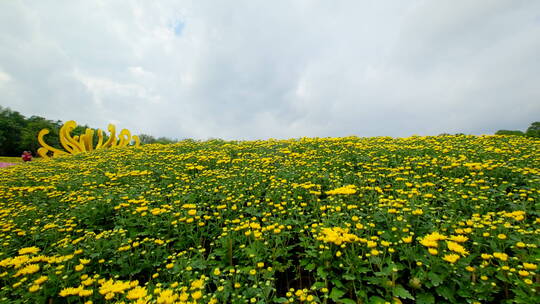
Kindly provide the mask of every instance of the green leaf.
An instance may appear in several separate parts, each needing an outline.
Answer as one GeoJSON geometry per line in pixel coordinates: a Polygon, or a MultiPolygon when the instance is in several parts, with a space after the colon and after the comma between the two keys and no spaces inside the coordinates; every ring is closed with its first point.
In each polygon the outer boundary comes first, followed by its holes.
{"type": "Polygon", "coordinates": [[[436,290],[438,294],[446,299],[451,301],[454,302],[454,294],[453,290],[449,287],[445,286],[440,286],[436,288],[436,290]]]}
{"type": "Polygon", "coordinates": [[[399,285],[398,285],[393,289],[394,296],[405,299],[409,299],[414,300],[415,298],[411,295],[409,291],[404,288],[403,286],[399,285]]]}
{"type": "Polygon", "coordinates": [[[284,303],[288,301],[288,299],[283,297],[279,297],[281,298],[274,298],[274,302],[277,303],[284,303]]]}
{"type": "Polygon", "coordinates": [[[313,263],[309,263],[311,264],[307,264],[305,267],[305,269],[310,271],[314,269],[315,269],[316,265],[313,263]]]}
{"type": "Polygon", "coordinates": [[[340,299],[336,301],[337,303],[352,304],[356,304],[356,302],[354,300],[346,298],[342,298],[344,299],[340,299]]]}
{"type": "Polygon", "coordinates": [[[366,280],[369,284],[376,285],[380,285],[385,284],[383,283],[387,281],[386,280],[385,278],[375,277],[365,277],[364,280],[366,280]]]}
{"type": "Polygon", "coordinates": [[[318,276],[319,276],[324,279],[325,278],[327,277],[328,273],[324,268],[320,266],[320,267],[317,268],[317,272],[318,276]]]}
{"type": "Polygon", "coordinates": [[[434,304],[435,302],[435,298],[432,294],[428,293],[421,293],[416,295],[416,303],[419,304],[434,304]]]}
{"type": "Polygon", "coordinates": [[[341,277],[343,278],[350,281],[353,280],[357,279],[356,278],[356,277],[350,274],[346,274],[341,277]]]}
{"type": "Polygon", "coordinates": [[[345,286],[341,281],[337,279],[334,279],[330,281],[337,287],[340,288],[344,288],[345,286]]]}
{"type": "Polygon", "coordinates": [[[382,298],[377,296],[373,296],[369,298],[369,302],[367,303],[372,304],[384,304],[386,302],[385,299],[382,298]]]}
{"type": "Polygon", "coordinates": [[[443,281],[441,277],[437,274],[433,272],[429,272],[428,275],[428,277],[433,285],[434,286],[439,286],[443,281]]]}
{"type": "Polygon", "coordinates": [[[366,267],[358,267],[354,269],[356,270],[355,271],[359,273],[366,273],[370,271],[371,271],[371,269],[366,267]]]}
{"type": "Polygon", "coordinates": [[[387,276],[391,274],[392,272],[392,268],[390,267],[386,267],[384,268],[379,272],[375,272],[375,275],[380,276],[387,276]]]}
{"type": "Polygon", "coordinates": [[[331,292],[329,296],[332,300],[336,301],[342,297],[345,293],[345,291],[343,291],[334,287],[331,292]]]}
{"type": "Polygon", "coordinates": [[[359,299],[365,299],[367,296],[367,292],[365,290],[361,289],[357,289],[356,292],[356,297],[359,299]]]}

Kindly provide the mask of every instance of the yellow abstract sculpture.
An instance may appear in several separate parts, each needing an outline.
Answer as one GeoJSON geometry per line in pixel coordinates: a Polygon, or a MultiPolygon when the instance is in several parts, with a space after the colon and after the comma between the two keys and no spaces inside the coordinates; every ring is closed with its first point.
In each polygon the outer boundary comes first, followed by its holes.
{"type": "Polygon", "coordinates": [[[42,129],[38,135],[38,141],[41,146],[37,151],[40,156],[46,159],[49,159],[49,152],[53,152],[53,157],[61,155],[74,154],[82,152],[118,147],[127,147],[133,139],[134,145],[132,146],[139,147],[140,145],[140,141],[138,136],[131,136],[131,132],[125,128],[121,130],[117,139],[116,134],[116,128],[113,124],[109,124],[108,128],[110,135],[106,142],[103,143],[104,132],[100,129],[97,130],[98,141],[95,147],[93,147],[94,129],[87,128],[84,134],[77,136],[71,136],[71,132],[76,128],[77,124],[75,121],[71,120],[63,124],[59,132],[59,137],[61,145],[64,147],[65,151],[53,147],[44,142],[43,137],[49,133],[49,129],[42,129]]]}

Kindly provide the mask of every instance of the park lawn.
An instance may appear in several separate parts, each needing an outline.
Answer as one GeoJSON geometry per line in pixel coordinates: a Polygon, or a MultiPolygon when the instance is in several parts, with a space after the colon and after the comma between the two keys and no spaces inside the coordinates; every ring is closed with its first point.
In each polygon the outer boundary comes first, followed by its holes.
{"type": "Polygon", "coordinates": [[[11,163],[18,163],[22,162],[22,161],[21,157],[14,157],[0,156],[0,162],[11,163]]]}

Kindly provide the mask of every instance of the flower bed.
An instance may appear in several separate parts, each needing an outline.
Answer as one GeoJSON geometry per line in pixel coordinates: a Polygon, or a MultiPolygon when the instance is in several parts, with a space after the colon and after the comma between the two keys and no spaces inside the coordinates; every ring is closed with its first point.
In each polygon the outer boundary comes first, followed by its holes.
{"type": "Polygon", "coordinates": [[[539,259],[540,141],[520,137],[488,136],[440,136],[402,138],[338,138],[233,142],[216,140],[204,142],[185,141],[172,145],[149,145],[139,148],[91,152],[14,167],[0,176],[0,301],[15,303],[100,303],[104,302],[171,303],[356,303],[412,302],[421,303],[483,303],[487,302],[540,303],[538,267],[539,259]]]}

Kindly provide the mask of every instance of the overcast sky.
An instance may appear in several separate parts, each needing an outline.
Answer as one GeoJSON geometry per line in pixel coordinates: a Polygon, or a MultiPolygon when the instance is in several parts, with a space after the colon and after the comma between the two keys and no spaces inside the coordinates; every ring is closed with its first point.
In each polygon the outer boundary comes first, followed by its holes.
{"type": "Polygon", "coordinates": [[[490,134],[499,129],[526,129],[530,122],[540,121],[540,1],[497,0],[401,1],[315,1],[201,1],[11,1],[0,1],[0,103],[27,116],[37,115],[56,120],[73,120],[97,128],[105,128],[110,121],[133,132],[176,138],[196,138],[251,139],[341,136],[382,136],[436,135],[442,133],[490,134]]]}

